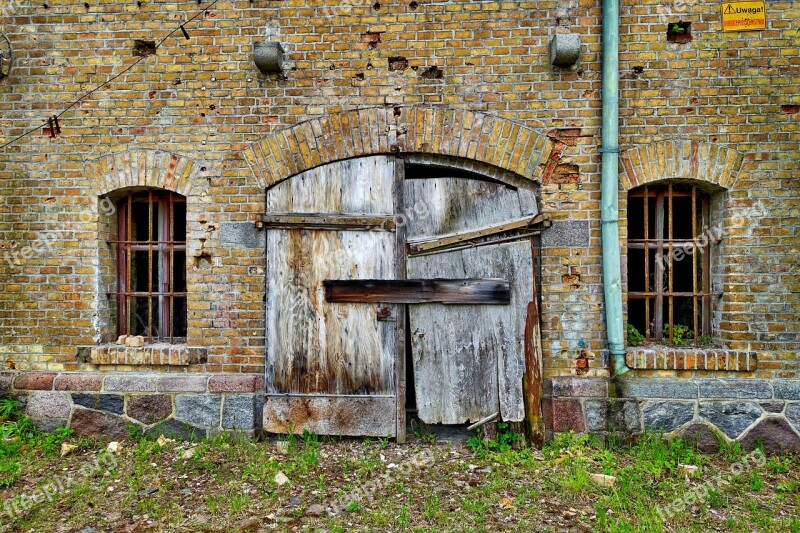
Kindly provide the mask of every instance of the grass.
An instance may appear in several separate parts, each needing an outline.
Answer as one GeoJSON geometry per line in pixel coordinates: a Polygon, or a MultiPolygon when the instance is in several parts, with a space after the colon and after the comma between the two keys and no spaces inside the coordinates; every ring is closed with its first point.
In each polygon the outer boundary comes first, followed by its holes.
{"type": "Polygon", "coordinates": [[[592,437],[563,434],[540,450],[522,447],[506,428],[501,428],[496,441],[436,445],[429,442],[401,445],[387,441],[329,439],[306,433],[281,446],[234,435],[220,435],[194,443],[150,440],[138,433],[123,441],[118,455],[96,468],[108,442],[77,438],[66,430],[51,435],[39,433],[26,419],[9,411],[0,427],[0,471],[3,500],[24,496],[31,502],[17,513],[0,514],[0,531],[105,530],[200,531],[255,531],[261,529],[351,531],[398,531],[587,530],[616,532],[637,531],[800,531],[800,458],[791,456],[762,458],[758,462],[737,446],[728,446],[715,456],[699,454],[688,443],[645,434],[634,444],[601,443],[592,437]],[[598,474],[615,476],[614,486],[599,485],[592,476],[598,474]],[[698,465],[701,474],[690,478],[679,465],[698,465]],[[78,446],[71,454],[60,457],[61,442],[78,446]],[[65,486],[48,497],[46,489],[60,484],[65,486]],[[275,480],[280,472],[290,480],[282,485],[275,480]],[[46,496],[34,503],[29,497],[38,493],[46,496]]]}

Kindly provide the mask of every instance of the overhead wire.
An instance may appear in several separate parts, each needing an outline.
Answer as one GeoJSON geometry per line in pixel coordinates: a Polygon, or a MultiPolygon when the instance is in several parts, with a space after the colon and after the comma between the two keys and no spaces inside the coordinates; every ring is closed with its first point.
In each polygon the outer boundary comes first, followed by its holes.
{"type": "Polygon", "coordinates": [[[205,7],[200,10],[187,20],[181,23],[156,44],[153,53],[140,57],[130,65],[118,73],[107,79],[97,86],[82,95],[59,112],[46,120],[40,125],[32,128],[28,130],[0,146],[0,150],[22,139],[48,125],[50,120],[54,117],[59,118],[85,99],[130,71],[153,54],[176,32],[181,31],[185,36],[189,35],[184,27],[203,14],[208,12],[220,0],[213,0],[205,7]]]}

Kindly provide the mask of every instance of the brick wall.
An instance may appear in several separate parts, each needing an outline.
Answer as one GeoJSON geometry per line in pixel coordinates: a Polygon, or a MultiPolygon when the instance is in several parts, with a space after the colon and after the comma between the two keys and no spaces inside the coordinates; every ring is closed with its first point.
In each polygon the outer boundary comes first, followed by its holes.
{"type": "MultiPolygon", "coordinates": [[[[589,359],[587,376],[608,376],[602,299],[599,208],[600,2],[383,2],[376,4],[260,0],[221,2],[187,26],[191,40],[176,33],[152,56],[93,94],[61,118],[62,135],[53,140],[40,131],[0,151],[0,257],[8,251],[11,261],[0,261],[0,356],[8,369],[49,371],[144,370],[206,372],[262,372],[264,345],[264,248],[222,241],[220,227],[253,222],[264,209],[264,189],[242,154],[252,144],[300,123],[358,109],[378,109],[401,120],[421,110],[465,110],[503,119],[549,138],[550,152],[539,174],[542,207],[556,223],[541,239],[542,311],[546,377],[579,373],[576,358],[589,359]],[[128,160],[147,161],[147,153],[172,154],[191,163],[189,204],[189,345],[205,353],[203,361],[187,365],[92,365],[79,352],[113,336],[113,314],[106,295],[112,263],[104,244],[113,229],[100,211],[101,196],[114,190],[98,183],[139,184],[149,179],[128,160]],[[549,67],[546,50],[553,34],[570,31],[582,35],[581,58],[574,70],[549,67]],[[284,43],[288,58],[286,76],[259,74],[252,61],[253,42],[272,39],[284,43]]],[[[720,33],[719,5],[685,1],[672,4],[623,2],[621,24],[621,149],[629,152],[661,142],[694,142],[741,155],[740,166],[727,171],[733,187],[719,189],[712,200],[724,227],[717,273],[725,290],[716,318],[718,340],[733,350],[757,352],[758,369],[741,376],[794,378],[800,363],[800,284],[797,268],[800,197],[798,117],[799,37],[791,22],[798,17],[797,2],[770,2],[765,31],[720,33]],[[668,44],[665,25],[675,20],[692,21],[692,41],[668,44]],[[763,206],[764,216],[747,217],[745,209],[763,206]]],[[[85,91],[140,59],[132,53],[133,39],[160,39],[199,10],[196,2],[91,3],[88,9],[81,4],[59,1],[19,7],[2,21],[17,54],[11,78],[0,81],[0,142],[14,137],[70,103],[85,91]]],[[[731,373],[712,370],[653,370],[636,370],[643,376],[706,376],[731,373]]],[[[641,170],[656,179],[672,177],[654,157],[644,159],[641,170]]],[[[620,195],[624,229],[626,183],[632,179],[623,164],[620,195]]],[[[453,134],[446,128],[430,132],[441,141],[453,134]]],[[[710,172],[690,176],[708,182],[710,172]]]]}

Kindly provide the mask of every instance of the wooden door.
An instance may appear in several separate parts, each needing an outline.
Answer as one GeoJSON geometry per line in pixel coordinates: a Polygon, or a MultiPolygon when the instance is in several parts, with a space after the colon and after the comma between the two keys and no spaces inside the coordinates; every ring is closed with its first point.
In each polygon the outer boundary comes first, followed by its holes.
{"type": "Polygon", "coordinates": [[[331,303],[325,300],[323,280],[396,279],[398,270],[396,234],[394,220],[395,163],[393,158],[380,156],[345,161],[314,169],[279,184],[267,191],[267,264],[266,379],[265,430],[278,433],[309,431],[321,434],[379,436],[397,436],[396,354],[398,339],[397,305],[377,303],[331,303]]]}
{"type": "Polygon", "coordinates": [[[409,321],[414,379],[418,417],[425,423],[460,424],[476,421],[496,413],[505,421],[520,421],[524,419],[523,382],[526,354],[526,324],[529,304],[535,300],[531,231],[540,220],[533,191],[510,187],[499,183],[458,178],[424,178],[424,174],[419,174],[405,182],[405,198],[409,205],[426,202],[428,216],[411,219],[407,233],[410,254],[407,260],[407,275],[412,278],[498,278],[508,282],[511,294],[509,305],[454,305],[432,304],[409,307],[409,321]]]}

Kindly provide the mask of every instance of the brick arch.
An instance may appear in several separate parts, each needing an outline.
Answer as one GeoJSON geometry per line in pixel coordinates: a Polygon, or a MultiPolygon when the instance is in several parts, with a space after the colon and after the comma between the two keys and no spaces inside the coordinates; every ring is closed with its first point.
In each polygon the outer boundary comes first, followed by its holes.
{"type": "Polygon", "coordinates": [[[265,188],[305,171],[334,161],[370,155],[398,153],[432,154],[474,160],[505,170],[532,181],[539,182],[552,152],[553,140],[531,128],[503,118],[465,110],[413,107],[409,108],[371,108],[337,113],[310,120],[271,134],[244,149],[243,153],[259,186],[265,188]]]}
{"type": "Polygon", "coordinates": [[[732,189],[735,185],[743,160],[743,155],[735,150],[720,145],[692,140],[669,140],[638,147],[626,151],[619,156],[624,170],[620,175],[620,180],[626,191],[646,184],[666,179],[685,179],[703,182],[727,189],[732,189]]]}
{"type": "Polygon", "coordinates": [[[101,196],[116,190],[132,187],[156,187],[176,192],[184,196],[189,196],[194,186],[199,169],[198,163],[190,158],[173,153],[158,150],[142,149],[130,149],[95,159],[87,164],[86,174],[92,184],[94,194],[101,196]]]}

